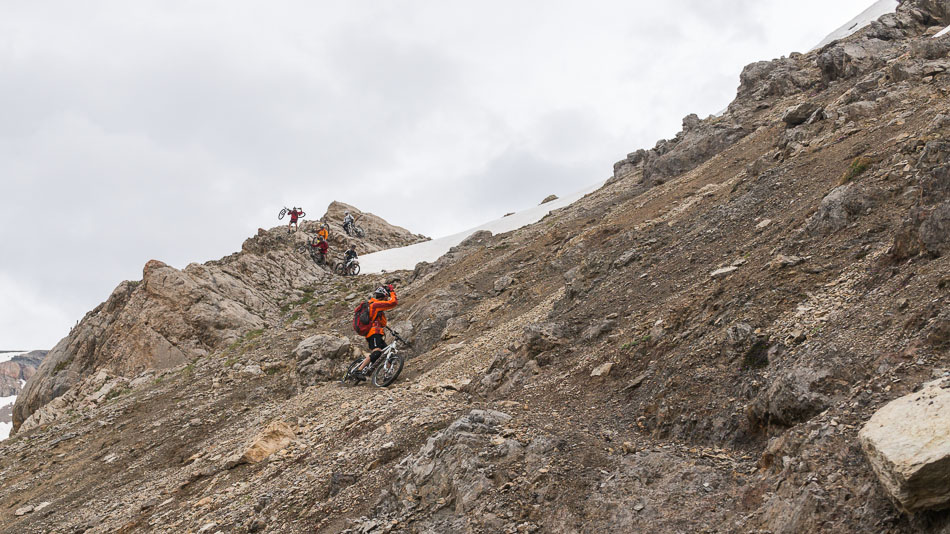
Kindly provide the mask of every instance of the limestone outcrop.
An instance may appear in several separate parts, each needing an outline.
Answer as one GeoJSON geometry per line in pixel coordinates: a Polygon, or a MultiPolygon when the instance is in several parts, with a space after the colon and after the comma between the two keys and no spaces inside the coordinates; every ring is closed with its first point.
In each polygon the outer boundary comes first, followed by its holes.
{"type": "Polygon", "coordinates": [[[859,433],[861,445],[881,483],[895,502],[903,511],[911,513],[950,507],[950,378],[929,382],[919,391],[899,398],[889,403],[875,413],[859,433]]]}

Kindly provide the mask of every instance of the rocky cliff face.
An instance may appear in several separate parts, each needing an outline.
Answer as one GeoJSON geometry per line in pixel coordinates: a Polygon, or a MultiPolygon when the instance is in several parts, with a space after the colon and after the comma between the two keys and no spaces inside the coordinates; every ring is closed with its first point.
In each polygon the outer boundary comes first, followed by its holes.
{"type": "Polygon", "coordinates": [[[29,380],[35,373],[48,351],[32,351],[27,353],[18,355],[5,362],[0,362],[0,397],[8,397],[20,394],[23,382],[29,380]]]}
{"type": "MultiPolygon", "coordinates": [[[[142,281],[121,283],[106,301],[88,314],[71,332],[52,349],[34,379],[30,381],[14,406],[14,432],[35,412],[52,400],[63,395],[83,379],[103,370],[122,376],[131,376],[149,369],[167,369],[209,354],[239,340],[251,332],[270,327],[280,314],[280,302],[302,295],[305,288],[329,282],[333,275],[314,265],[308,256],[296,252],[294,247],[306,241],[306,232],[288,233],[284,226],[267,231],[263,230],[243,244],[241,252],[217,261],[190,265],[181,271],[154,259],[144,266],[142,281]]],[[[366,239],[351,239],[360,251],[377,250],[383,247],[408,245],[423,239],[368,213],[366,239]]],[[[48,412],[39,415],[32,424],[49,421],[62,414],[48,412]]],[[[343,204],[333,203],[328,214],[332,217],[343,204]]]]}
{"type": "Polygon", "coordinates": [[[385,277],[399,285],[400,305],[389,317],[412,344],[404,372],[390,388],[342,387],[332,379],[366,344],[349,330],[350,311],[381,277],[328,278],[294,263],[285,229],[249,240],[241,254],[176,274],[154,264],[140,285],[122,290],[88,318],[89,363],[54,408],[0,446],[0,528],[2,532],[603,532],[835,532],[944,533],[950,523],[932,476],[948,464],[938,459],[921,476],[887,459],[907,452],[867,433],[864,453],[858,430],[890,421],[899,429],[919,409],[929,410],[925,424],[914,425],[914,435],[939,435],[942,413],[931,413],[950,371],[950,232],[946,223],[950,40],[930,38],[950,12],[947,1],[916,0],[852,37],[816,51],[746,68],[736,100],[723,117],[685,121],[683,134],[649,154],[625,159],[606,186],[535,224],[503,235],[475,235],[435,263],[385,277]],[[180,350],[206,351],[165,369],[128,366],[146,351],[129,348],[120,361],[97,346],[128,347],[143,334],[144,318],[114,312],[137,302],[181,302],[147,324],[180,350]],[[214,294],[186,301],[191,285],[216,288],[214,294]],[[899,417],[872,414],[901,397],[899,417]],[[874,471],[906,478],[883,486],[874,471]],[[243,312],[229,309],[227,302],[248,303],[243,312]],[[233,319],[206,325],[220,313],[233,319]],[[217,311],[200,314],[207,299],[217,311]]]}

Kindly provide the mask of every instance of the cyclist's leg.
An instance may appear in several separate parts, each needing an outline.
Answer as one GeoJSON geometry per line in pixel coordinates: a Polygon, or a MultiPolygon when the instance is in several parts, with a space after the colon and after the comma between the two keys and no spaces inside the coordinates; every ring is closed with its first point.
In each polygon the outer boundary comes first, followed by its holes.
{"type": "Polygon", "coordinates": [[[375,334],[366,338],[371,353],[365,357],[358,370],[362,371],[368,364],[376,362],[382,353],[382,351],[385,346],[385,341],[383,335],[379,334],[375,334]]]}

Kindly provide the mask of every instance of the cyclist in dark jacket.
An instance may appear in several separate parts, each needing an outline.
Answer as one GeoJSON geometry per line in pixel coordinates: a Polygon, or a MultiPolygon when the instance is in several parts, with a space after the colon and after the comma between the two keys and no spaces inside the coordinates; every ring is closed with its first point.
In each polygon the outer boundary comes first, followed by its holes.
{"type": "Polygon", "coordinates": [[[352,260],[359,258],[355,249],[355,245],[351,245],[348,250],[344,254],[344,266],[348,266],[352,260]]]}

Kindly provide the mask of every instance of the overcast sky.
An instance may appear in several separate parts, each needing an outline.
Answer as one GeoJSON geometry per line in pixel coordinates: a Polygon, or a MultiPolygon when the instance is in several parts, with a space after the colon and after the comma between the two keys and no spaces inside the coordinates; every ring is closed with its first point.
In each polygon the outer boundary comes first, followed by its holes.
{"type": "Polygon", "coordinates": [[[430,237],[453,233],[536,203],[551,193],[563,195],[611,176],[612,164],[634,150],[676,134],[683,116],[694,112],[703,117],[723,109],[734,96],[743,65],[806,50],[873,2],[869,0],[467,1],[144,1],[124,2],[4,2],[0,26],[0,349],[51,348],[84,313],[105,299],[121,279],[140,279],[143,264],[152,257],[179,267],[228,255],[259,227],[273,227],[282,205],[302,205],[312,217],[321,215],[331,200],[345,201],[430,237]]]}

